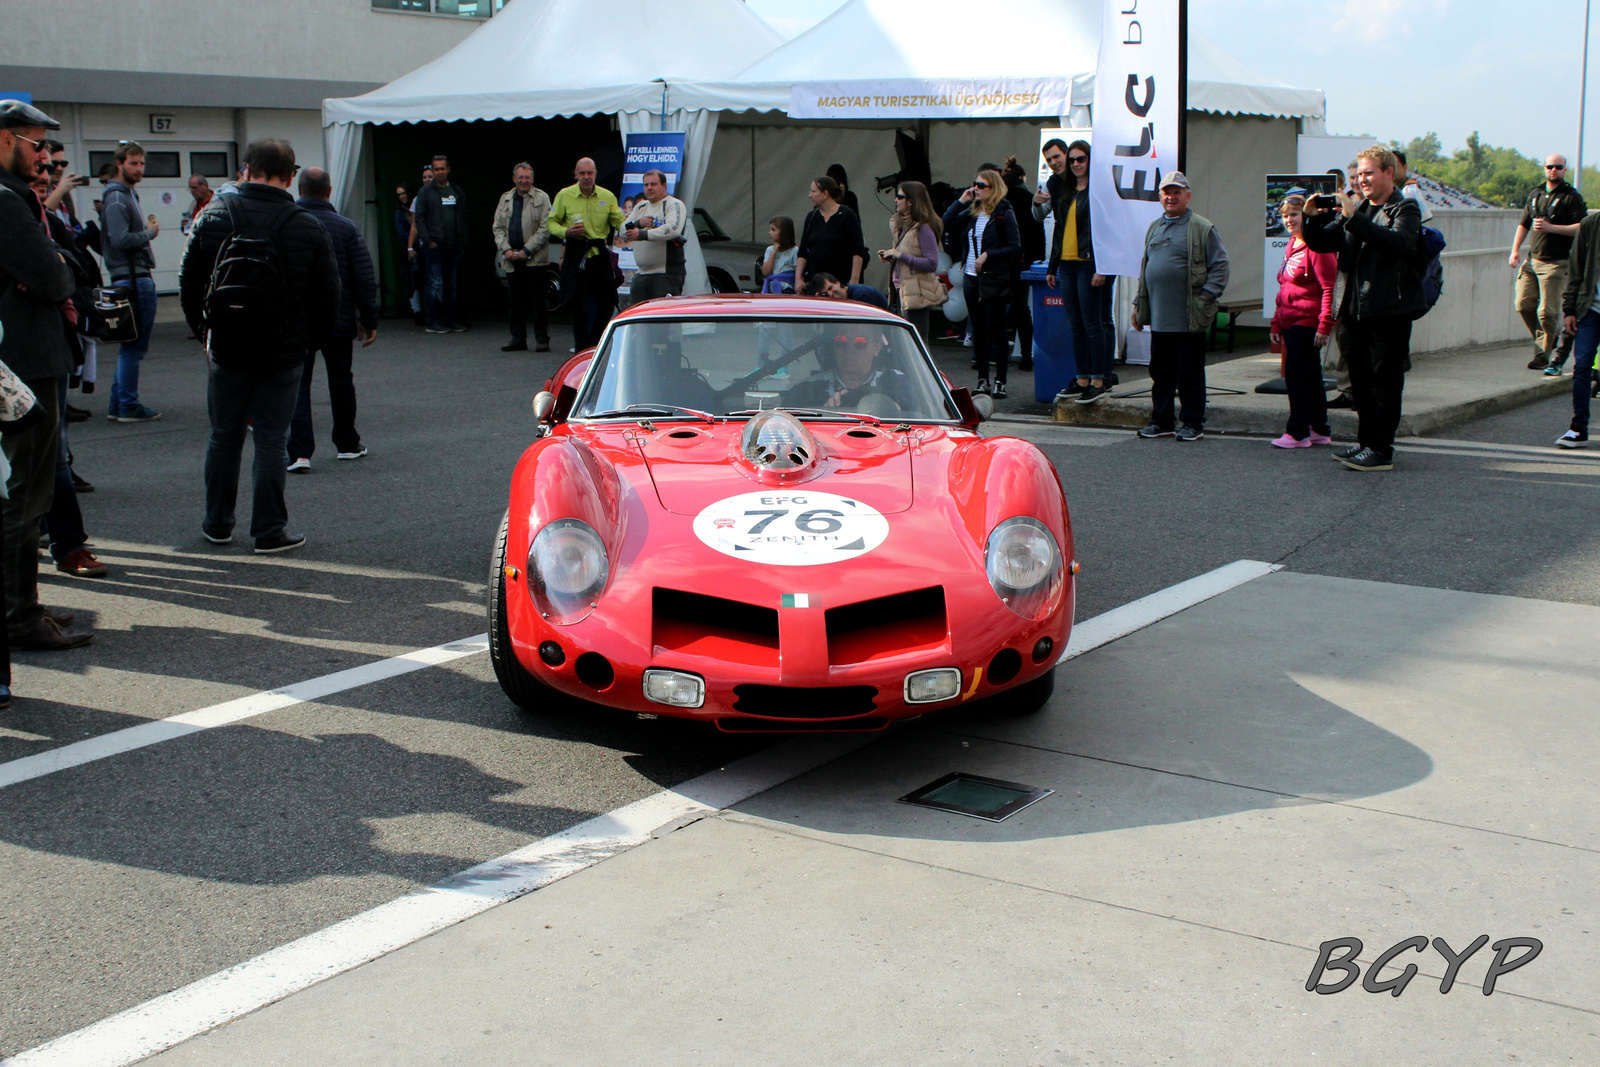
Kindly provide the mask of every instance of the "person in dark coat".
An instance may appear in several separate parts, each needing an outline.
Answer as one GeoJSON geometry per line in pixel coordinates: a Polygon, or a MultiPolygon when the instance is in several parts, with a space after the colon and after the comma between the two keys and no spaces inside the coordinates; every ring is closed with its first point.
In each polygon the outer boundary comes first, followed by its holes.
{"type": "Polygon", "coordinates": [[[282,139],[250,143],[244,158],[248,174],[234,195],[218,195],[196,221],[180,267],[180,300],[190,327],[206,336],[209,368],[208,398],[211,432],[205,463],[206,508],[201,533],[213,544],[230,544],[233,533],[240,461],[247,428],[254,432],[252,532],[255,553],[280,553],[304,546],[306,537],[288,533],[284,493],[288,461],[286,442],[307,356],[332,333],[340,307],[341,294],[338,267],[328,232],[312,213],[294,203],[288,189],[297,169],[292,145],[282,139]],[[225,240],[234,236],[270,239],[275,247],[279,278],[277,333],[270,344],[247,349],[224,343],[206,317],[211,278],[225,240]]]}
{"type": "Polygon", "coordinates": [[[58,381],[73,369],[63,305],[75,290],[72,273],[46,233],[43,208],[29,184],[38,173],[46,130],[61,128],[58,122],[32,106],[13,100],[0,100],[0,325],[0,357],[37,399],[26,419],[7,424],[2,446],[11,469],[0,527],[0,576],[3,580],[7,637],[11,649],[63,650],[89,643],[93,634],[71,630],[72,616],[48,612],[39,602],[37,581],[39,521],[50,509],[54,494],[59,440],[58,381]]]}
{"type": "Polygon", "coordinates": [[[812,180],[809,195],[814,208],[805,218],[797,250],[795,291],[801,294],[809,292],[813,275],[827,273],[852,284],[859,284],[866,260],[865,244],[859,219],[855,212],[841,203],[842,190],[832,177],[824,176],[812,180]]]}
{"type": "Polygon", "coordinates": [[[1031,309],[1031,295],[1028,284],[1021,280],[1021,273],[1045,258],[1043,223],[1035,219],[1032,209],[1033,197],[1026,186],[1026,172],[1020,167],[1015,156],[1007,158],[1001,174],[1007,186],[1006,199],[1011,206],[1019,229],[1023,253],[1012,267],[1011,300],[1011,325],[1015,332],[1018,370],[1031,372],[1033,365],[1033,325],[1031,309]]]}
{"type": "Polygon", "coordinates": [[[945,248],[952,258],[952,273],[960,263],[966,304],[972,317],[975,361],[979,376],[974,392],[1005,398],[1008,362],[1006,327],[1011,287],[1011,267],[1021,255],[1021,241],[1015,215],[1006,197],[1005,183],[997,171],[985,168],[944,214],[945,248]],[[994,366],[994,377],[991,383],[989,364],[994,366]]]}
{"type": "MultiPolygon", "coordinates": [[[[339,460],[357,460],[367,455],[355,426],[357,406],[352,370],[354,341],[359,338],[364,349],[377,340],[377,280],[365,239],[353,221],[337,213],[331,203],[332,185],[329,174],[320,167],[306,168],[299,177],[299,206],[312,214],[328,232],[338,269],[341,296],[339,311],[331,335],[319,342],[326,369],[333,422],[332,437],[339,460]]],[[[315,449],[311,399],[317,348],[312,348],[306,356],[288,443],[291,471],[307,471],[315,449]]]]}

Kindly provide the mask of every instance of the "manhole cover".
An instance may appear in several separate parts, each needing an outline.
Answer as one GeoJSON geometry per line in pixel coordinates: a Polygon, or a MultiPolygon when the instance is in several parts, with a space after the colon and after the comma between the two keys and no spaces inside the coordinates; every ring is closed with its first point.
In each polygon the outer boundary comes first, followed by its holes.
{"type": "Polygon", "coordinates": [[[934,808],[988,821],[999,822],[1051,794],[1055,790],[962,773],[951,773],[900,798],[901,802],[934,808]]]}

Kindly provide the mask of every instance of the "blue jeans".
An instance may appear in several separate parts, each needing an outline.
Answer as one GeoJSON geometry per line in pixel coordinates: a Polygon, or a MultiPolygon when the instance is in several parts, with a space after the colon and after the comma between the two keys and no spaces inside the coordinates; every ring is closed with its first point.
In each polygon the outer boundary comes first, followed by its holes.
{"type": "Polygon", "coordinates": [[[135,341],[122,344],[119,349],[117,367],[111,387],[109,401],[109,414],[116,415],[125,409],[139,405],[138,386],[140,364],[148,350],[157,310],[157,297],[153,278],[142,275],[133,281],[136,299],[139,336],[135,341]]]}
{"type": "Polygon", "coordinates": [[[424,248],[426,278],[424,292],[424,306],[428,324],[439,327],[448,327],[457,323],[457,287],[461,249],[441,244],[433,248],[424,248]]]}
{"type": "Polygon", "coordinates": [[[1057,271],[1057,283],[1072,339],[1076,377],[1109,380],[1116,347],[1112,310],[1113,279],[1108,277],[1100,287],[1093,286],[1094,266],[1091,262],[1061,262],[1057,271]]]}
{"type": "Polygon", "coordinates": [[[203,531],[215,537],[226,537],[233,531],[242,452],[248,426],[253,432],[254,454],[253,473],[254,489],[250,533],[257,540],[283,534],[287,521],[285,494],[288,461],[286,441],[296,404],[303,369],[299,365],[255,376],[212,364],[209,369],[208,402],[211,430],[204,467],[206,504],[203,531]]]}
{"type": "Polygon", "coordinates": [[[1596,361],[1596,352],[1600,345],[1600,310],[1590,309],[1578,323],[1574,351],[1573,390],[1573,417],[1569,428],[1576,432],[1587,434],[1590,412],[1590,384],[1596,361]]]}

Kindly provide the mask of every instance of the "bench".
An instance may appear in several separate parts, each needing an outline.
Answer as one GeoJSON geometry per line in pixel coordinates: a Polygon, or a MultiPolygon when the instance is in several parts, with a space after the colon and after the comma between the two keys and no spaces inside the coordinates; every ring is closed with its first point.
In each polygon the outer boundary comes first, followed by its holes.
{"type": "MultiPolygon", "coordinates": [[[[1217,308],[1219,313],[1226,316],[1226,351],[1230,353],[1234,352],[1234,339],[1235,327],[1238,316],[1246,312],[1260,312],[1264,304],[1260,298],[1252,299],[1218,301],[1217,308]]],[[[1208,331],[1207,351],[1216,348],[1218,326],[1214,317],[1208,331]]]]}

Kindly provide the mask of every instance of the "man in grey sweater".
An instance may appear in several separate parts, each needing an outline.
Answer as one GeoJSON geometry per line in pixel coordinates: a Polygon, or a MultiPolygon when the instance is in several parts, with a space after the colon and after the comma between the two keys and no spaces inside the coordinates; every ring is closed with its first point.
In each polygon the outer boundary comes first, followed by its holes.
{"type": "Polygon", "coordinates": [[[1146,323],[1151,327],[1152,422],[1137,433],[1143,438],[1174,437],[1188,443],[1202,439],[1206,392],[1205,369],[1206,332],[1216,313],[1216,303],[1229,283],[1229,261],[1213,223],[1190,210],[1192,191],[1183,172],[1173,171],[1164,177],[1159,191],[1164,214],[1152,223],[1147,233],[1132,324],[1136,330],[1146,323]],[[1174,391],[1182,402],[1174,419],[1174,391]]]}
{"type": "Polygon", "coordinates": [[[152,274],[155,262],[150,246],[161,228],[153,215],[146,218],[135,189],[145,174],[145,149],[132,141],[120,145],[115,156],[116,174],[103,191],[102,253],[111,285],[127,289],[133,297],[138,323],[138,339],[120,345],[116,372],[110,391],[108,419],[115,422],[145,422],[161,418],[160,414],[141,403],[138,393],[140,365],[148,349],[156,315],[157,297],[152,274]]]}
{"type": "Polygon", "coordinates": [[[682,201],[667,195],[665,174],[659,170],[648,170],[642,176],[644,198],[635,205],[625,220],[625,238],[632,243],[637,269],[630,290],[632,302],[638,303],[651,298],[682,294],[683,280],[681,273],[669,270],[669,255],[674,241],[682,240],[688,212],[682,201]]]}

